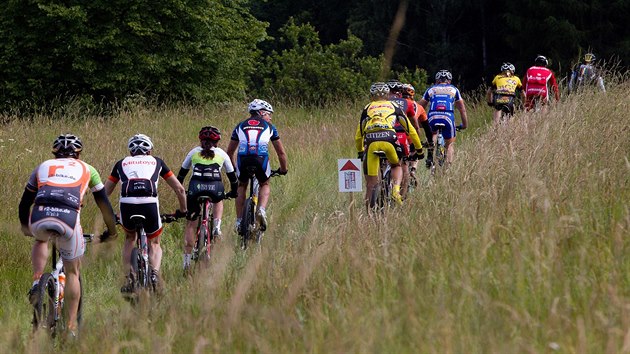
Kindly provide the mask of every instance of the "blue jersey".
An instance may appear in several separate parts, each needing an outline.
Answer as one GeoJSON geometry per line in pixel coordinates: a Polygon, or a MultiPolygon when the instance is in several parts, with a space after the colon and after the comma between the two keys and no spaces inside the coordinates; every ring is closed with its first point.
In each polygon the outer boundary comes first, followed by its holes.
{"type": "Polygon", "coordinates": [[[259,116],[255,116],[247,119],[238,124],[232,133],[231,140],[237,141],[239,142],[238,151],[238,156],[268,156],[269,146],[270,142],[280,139],[277,129],[271,124],[267,122],[259,116]]]}
{"type": "Polygon", "coordinates": [[[454,112],[454,103],[462,99],[459,90],[451,84],[437,84],[427,89],[422,98],[429,103],[428,116],[430,118],[435,115],[444,115],[453,116],[454,112]]]}

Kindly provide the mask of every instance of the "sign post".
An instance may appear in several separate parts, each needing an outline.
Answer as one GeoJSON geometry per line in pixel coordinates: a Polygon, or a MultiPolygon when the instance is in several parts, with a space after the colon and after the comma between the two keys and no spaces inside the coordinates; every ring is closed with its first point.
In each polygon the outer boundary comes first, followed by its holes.
{"type": "Polygon", "coordinates": [[[339,192],[362,192],[362,187],[361,160],[357,159],[338,159],[338,170],[339,192]]]}

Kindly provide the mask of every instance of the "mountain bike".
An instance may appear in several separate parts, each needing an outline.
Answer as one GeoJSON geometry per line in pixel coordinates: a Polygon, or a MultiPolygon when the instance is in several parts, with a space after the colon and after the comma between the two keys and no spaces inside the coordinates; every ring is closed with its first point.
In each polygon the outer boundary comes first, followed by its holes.
{"type": "MultiPolygon", "coordinates": [[[[44,273],[40,278],[36,291],[32,296],[31,301],[33,305],[33,321],[32,319],[33,331],[44,328],[53,338],[57,335],[60,328],[65,328],[62,314],[64,305],[64,297],[65,275],[63,265],[63,261],[56,246],[56,242],[52,241],[52,261],[53,267],[51,272],[44,273]]],[[[77,315],[77,323],[80,324],[82,316],[83,290],[81,277],[79,274],[80,296],[77,315]]],[[[84,234],[83,236],[86,243],[92,242],[94,234],[84,234]]]]}
{"type": "MultiPolygon", "coordinates": [[[[131,297],[137,296],[139,291],[156,292],[158,289],[157,279],[152,274],[149,261],[149,250],[148,239],[143,224],[146,217],[142,215],[132,215],[130,218],[135,225],[136,239],[136,244],[131,253],[131,265],[132,269],[129,275],[131,279],[133,290],[127,294],[131,297]]],[[[160,216],[163,223],[169,223],[177,220],[176,214],[162,214],[160,216]]]]}
{"type": "Polygon", "coordinates": [[[446,155],[445,140],[441,131],[447,126],[443,123],[435,123],[433,130],[437,133],[433,147],[432,159],[427,159],[427,163],[431,171],[432,176],[435,172],[436,164],[440,166],[440,167],[444,165],[446,159],[446,155]]]}
{"type": "Polygon", "coordinates": [[[199,196],[197,199],[200,205],[200,215],[197,228],[196,239],[192,254],[192,260],[197,261],[208,262],[211,256],[211,252],[215,241],[215,236],[212,232],[214,229],[214,212],[213,203],[228,199],[225,194],[213,202],[210,196],[199,196]]]}
{"type": "Polygon", "coordinates": [[[373,153],[379,157],[378,177],[379,181],[375,187],[370,198],[370,208],[373,210],[382,210],[386,207],[390,206],[391,200],[392,185],[391,176],[391,167],[384,151],[374,151],[373,153]]]}
{"type": "MultiPolygon", "coordinates": [[[[255,177],[253,168],[250,168],[247,172],[249,175],[249,186],[250,188],[249,197],[245,200],[239,232],[241,244],[241,249],[247,249],[249,241],[253,240],[258,244],[260,244],[265,231],[259,223],[255,214],[257,209],[258,201],[259,183],[255,177]]],[[[278,170],[271,170],[270,178],[281,175],[278,170]]]]}
{"type": "MultiPolygon", "coordinates": [[[[433,148],[432,159],[427,158],[427,166],[431,171],[431,175],[435,174],[436,165],[440,167],[444,166],[446,159],[446,151],[445,140],[442,133],[443,129],[447,126],[443,123],[436,123],[434,126],[433,131],[437,133],[435,141],[433,148]]],[[[456,126],[456,131],[461,131],[461,126],[456,126]]]]}

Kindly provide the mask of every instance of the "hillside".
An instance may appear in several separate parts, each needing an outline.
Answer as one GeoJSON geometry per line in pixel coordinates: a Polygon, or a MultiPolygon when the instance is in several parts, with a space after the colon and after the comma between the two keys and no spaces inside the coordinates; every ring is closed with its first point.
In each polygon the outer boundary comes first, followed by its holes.
{"type": "MultiPolygon", "coordinates": [[[[630,350],[630,263],[626,255],[630,245],[630,123],[628,119],[630,82],[611,85],[607,94],[589,92],[567,97],[546,115],[519,113],[507,126],[491,129],[489,108],[480,106],[470,107],[471,128],[460,134],[454,166],[439,178],[429,179],[424,170],[420,185],[403,209],[393,209],[382,219],[370,219],[363,210],[362,195],[337,193],[336,158],[355,156],[352,139],[360,107],[343,105],[315,111],[277,104],[274,119],[289,156],[289,175],[273,179],[269,213],[271,225],[260,250],[239,251],[232,231],[233,204],[227,203],[223,238],[210,269],[189,281],[181,277],[182,224],[168,224],[163,239],[164,258],[162,272],[167,288],[165,297],[147,306],[133,308],[118,294],[122,279],[120,257],[122,237],[112,244],[89,245],[83,265],[86,305],[80,342],[68,344],[73,352],[347,352],[401,353],[430,352],[448,353],[529,352],[621,352],[630,350]]],[[[12,352],[48,352],[53,344],[45,337],[30,335],[31,312],[26,295],[30,282],[30,239],[20,235],[17,205],[28,175],[38,163],[50,157],[49,145],[60,132],[72,132],[82,137],[86,149],[81,158],[95,166],[105,179],[114,162],[126,155],[126,139],[138,131],[150,135],[156,144],[155,153],[176,171],[189,149],[195,145],[198,128],[207,124],[217,125],[225,135],[220,145],[225,148],[232,128],[244,115],[244,104],[225,107],[159,107],[137,104],[113,118],[80,119],[78,114],[59,121],[44,117],[9,123],[0,131],[0,184],[7,206],[0,211],[0,262],[1,295],[6,301],[0,309],[0,347],[12,352]]],[[[102,230],[92,197],[88,195],[82,218],[85,231],[102,230]]],[[[162,183],[161,210],[172,211],[177,206],[173,193],[162,183]]]]}

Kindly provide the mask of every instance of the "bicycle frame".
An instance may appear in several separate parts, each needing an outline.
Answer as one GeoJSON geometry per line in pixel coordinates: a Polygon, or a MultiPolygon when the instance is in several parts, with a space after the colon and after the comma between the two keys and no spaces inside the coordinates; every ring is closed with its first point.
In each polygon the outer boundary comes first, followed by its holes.
{"type": "MultiPolygon", "coordinates": [[[[48,328],[52,336],[55,336],[57,324],[62,320],[62,312],[65,300],[61,298],[61,290],[59,277],[63,270],[63,260],[59,253],[56,245],[56,241],[52,241],[52,261],[53,267],[51,272],[42,274],[39,283],[40,288],[37,297],[37,301],[34,305],[33,320],[32,322],[34,331],[38,328],[48,328]],[[52,294],[48,293],[49,298],[52,302],[41,298],[46,295],[47,284],[51,277],[53,281],[53,290],[52,294]],[[43,313],[48,313],[48,318],[44,318],[43,313]],[[47,312],[46,305],[52,306],[47,312]]],[[[79,306],[77,316],[77,320],[79,323],[81,319],[82,295],[79,300],[79,306]]],[[[93,241],[93,234],[84,234],[83,236],[86,243],[93,241]]],[[[79,283],[82,291],[81,279],[79,277],[79,283]]]]}
{"type": "Polygon", "coordinates": [[[136,247],[132,250],[131,259],[132,266],[137,278],[135,280],[137,284],[141,288],[147,289],[151,285],[150,280],[149,257],[148,239],[142,223],[147,218],[142,215],[132,215],[130,218],[135,225],[136,235],[136,247]]]}
{"type": "Polygon", "coordinates": [[[377,208],[381,210],[390,205],[391,199],[391,192],[392,188],[391,183],[391,167],[384,151],[373,151],[379,157],[378,182],[372,192],[370,199],[370,208],[377,208]]]}
{"type": "MultiPolygon", "coordinates": [[[[256,219],[255,215],[258,205],[258,196],[260,185],[253,172],[254,171],[247,171],[249,174],[249,187],[250,189],[249,196],[245,201],[243,207],[243,211],[241,224],[239,232],[241,236],[241,248],[245,250],[249,241],[255,237],[256,243],[260,245],[264,232],[256,219]]],[[[269,178],[270,178],[280,175],[277,171],[272,170],[269,178]]]]}
{"type": "Polygon", "coordinates": [[[200,206],[201,214],[198,223],[195,244],[193,248],[192,259],[196,261],[202,257],[205,261],[209,260],[212,246],[214,238],[211,232],[213,228],[214,220],[213,213],[214,211],[212,202],[208,196],[200,196],[198,199],[200,206]]]}
{"type": "Polygon", "coordinates": [[[435,127],[437,134],[435,135],[434,150],[432,156],[433,159],[431,165],[431,174],[434,174],[435,172],[436,165],[443,166],[446,160],[446,150],[444,138],[441,131],[445,128],[445,124],[441,123],[436,123],[435,127]]]}

